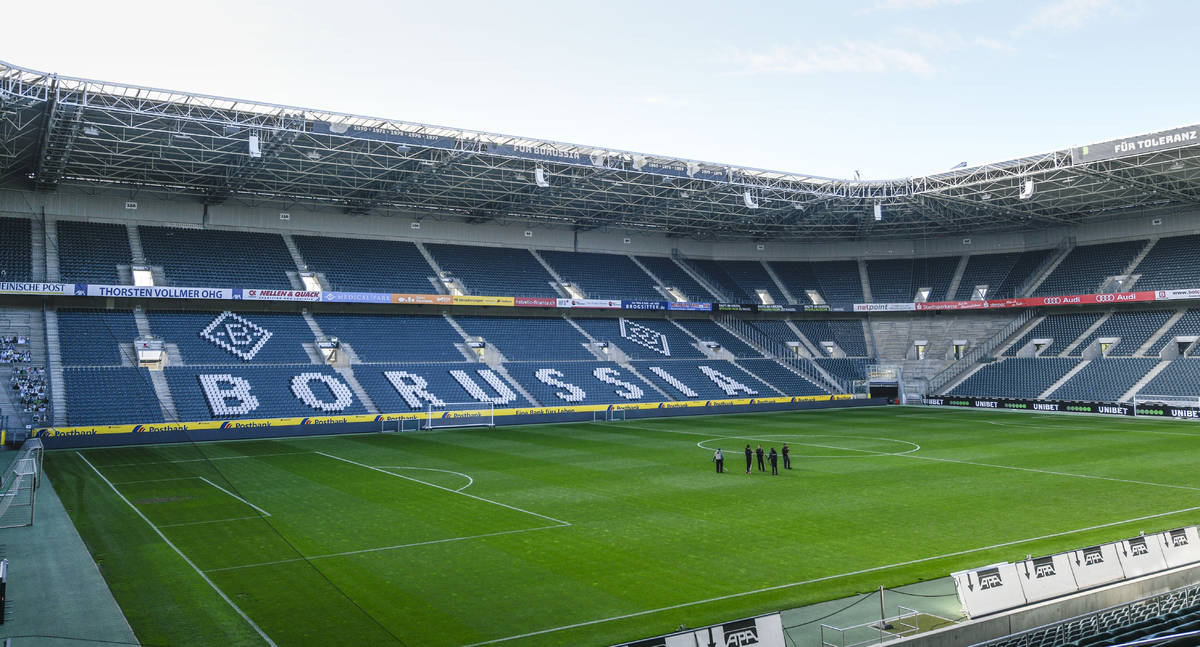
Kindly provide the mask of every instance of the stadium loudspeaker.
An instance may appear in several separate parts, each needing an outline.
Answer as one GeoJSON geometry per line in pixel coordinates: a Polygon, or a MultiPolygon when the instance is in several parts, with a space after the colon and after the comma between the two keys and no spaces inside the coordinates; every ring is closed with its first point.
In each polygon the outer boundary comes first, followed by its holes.
{"type": "Polygon", "coordinates": [[[537,186],[542,188],[549,187],[550,185],[547,174],[544,168],[540,167],[535,169],[535,181],[537,186]]]}
{"type": "Polygon", "coordinates": [[[262,155],[259,135],[256,133],[250,133],[248,139],[248,151],[251,158],[260,158],[262,155]]]}
{"type": "Polygon", "coordinates": [[[1163,555],[1160,540],[1155,534],[1150,536],[1141,536],[1121,541],[1117,543],[1119,551],[1118,556],[1126,578],[1131,578],[1164,570],[1167,568],[1165,559],[1163,555]]]}
{"type": "Polygon", "coordinates": [[[1019,576],[1016,566],[1010,563],[1000,563],[968,571],[961,571],[952,574],[959,599],[962,603],[964,612],[971,618],[1021,606],[1027,602],[1018,580],[1019,576]]]}
{"type": "Polygon", "coordinates": [[[874,221],[882,221],[882,207],[881,203],[874,203],[874,221]]]}
{"type": "Polygon", "coordinates": [[[1165,531],[1160,534],[1164,559],[1168,567],[1171,568],[1200,561],[1200,538],[1194,525],[1183,528],[1165,531]]]}
{"type": "Polygon", "coordinates": [[[1034,194],[1036,190],[1036,185],[1034,181],[1030,179],[1025,181],[1019,194],[1019,198],[1023,200],[1031,198],[1034,194]]]}
{"type": "Polygon", "coordinates": [[[1120,549],[1118,544],[1112,543],[1073,551],[1067,554],[1075,580],[1081,590],[1119,581],[1125,578],[1118,555],[1120,549]]]}
{"type": "Polygon", "coordinates": [[[744,203],[746,207],[751,209],[755,209],[759,208],[759,204],[757,199],[752,193],[748,190],[744,192],[743,197],[744,203]]]}
{"type": "Polygon", "coordinates": [[[1068,553],[1051,556],[1027,559],[1016,564],[1020,585],[1028,602],[1031,603],[1076,592],[1079,588],[1073,574],[1068,553]]]}

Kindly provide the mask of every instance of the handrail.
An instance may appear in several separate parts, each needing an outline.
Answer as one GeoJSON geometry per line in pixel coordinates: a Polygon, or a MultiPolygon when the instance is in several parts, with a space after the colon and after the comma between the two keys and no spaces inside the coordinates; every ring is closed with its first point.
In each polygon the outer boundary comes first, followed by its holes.
{"type": "Polygon", "coordinates": [[[767,353],[769,358],[780,362],[794,369],[820,386],[831,387],[842,393],[849,393],[851,389],[848,382],[835,377],[831,380],[815,368],[811,359],[799,358],[784,345],[773,339],[744,320],[729,313],[720,313],[716,318],[718,322],[730,328],[767,353]]]}
{"type": "Polygon", "coordinates": [[[1007,325],[983,343],[977,346],[962,357],[949,365],[928,380],[927,386],[928,394],[938,393],[940,389],[967,368],[984,356],[988,354],[1012,334],[1023,326],[1037,314],[1036,309],[1026,309],[1015,320],[1007,325]]]}

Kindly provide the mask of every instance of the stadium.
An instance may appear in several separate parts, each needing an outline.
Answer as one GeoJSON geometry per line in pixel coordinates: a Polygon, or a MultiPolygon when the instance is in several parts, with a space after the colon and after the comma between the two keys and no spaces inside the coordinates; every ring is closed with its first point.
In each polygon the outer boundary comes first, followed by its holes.
{"type": "Polygon", "coordinates": [[[975,645],[1195,644],[1200,621],[1200,507],[1193,460],[1200,414],[1200,126],[1186,126],[901,180],[851,180],[789,173],[65,76],[0,62],[0,373],[11,387],[0,401],[4,432],[0,635],[13,644],[272,645],[975,645]]]}

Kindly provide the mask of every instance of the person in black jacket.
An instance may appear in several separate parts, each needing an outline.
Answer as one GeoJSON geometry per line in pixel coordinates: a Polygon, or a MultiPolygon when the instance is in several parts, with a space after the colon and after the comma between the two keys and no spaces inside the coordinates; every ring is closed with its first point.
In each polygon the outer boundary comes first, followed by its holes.
{"type": "Polygon", "coordinates": [[[784,464],[784,468],[789,470],[791,469],[790,452],[788,445],[785,443],[782,447],[782,453],[784,464]]]}
{"type": "Polygon", "coordinates": [[[752,462],[752,452],[751,448],[749,444],[747,444],[744,451],[745,455],[746,465],[746,473],[748,476],[751,472],[752,462]]]}
{"type": "Polygon", "coordinates": [[[765,471],[764,456],[764,451],[760,443],[756,450],[756,454],[758,471],[763,472],[765,471]]]}
{"type": "Polygon", "coordinates": [[[769,460],[771,467],[772,475],[778,475],[778,460],[779,456],[774,447],[771,447],[769,454],[769,460]]]}

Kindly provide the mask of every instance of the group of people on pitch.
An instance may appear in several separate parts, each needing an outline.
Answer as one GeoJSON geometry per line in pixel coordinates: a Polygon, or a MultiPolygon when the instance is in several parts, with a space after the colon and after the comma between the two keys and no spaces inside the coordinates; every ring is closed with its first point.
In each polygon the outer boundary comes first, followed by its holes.
{"type": "MultiPolygon", "coordinates": [[[[765,471],[764,458],[771,463],[771,475],[779,475],[778,462],[780,455],[773,446],[769,449],[769,453],[765,453],[760,443],[756,450],[752,451],[751,446],[747,444],[744,451],[746,463],[746,475],[752,474],[752,460],[757,457],[757,469],[761,472],[765,471]]],[[[718,448],[714,453],[712,461],[716,464],[716,473],[724,473],[724,458],[723,451],[718,448]]],[[[786,442],[782,447],[782,456],[785,469],[791,469],[790,450],[786,442]]]]}

